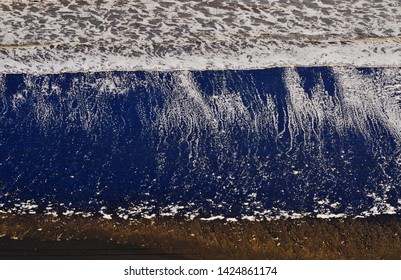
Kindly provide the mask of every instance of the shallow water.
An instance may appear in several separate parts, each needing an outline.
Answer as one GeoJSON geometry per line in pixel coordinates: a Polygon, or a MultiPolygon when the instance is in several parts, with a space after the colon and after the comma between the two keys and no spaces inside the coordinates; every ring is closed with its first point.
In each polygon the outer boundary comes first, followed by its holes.
{"type": "Polygon", "coordinates": [[[99,214],[106,218],[119,217],[124,218],[162,216],[245,219],[265,219],[312,216],[323,217],[362,216],[401,213],[401,184],[401,70],[397,68],[364,68],[318,67],[313,68],[279,68],[260,70],[232,71],[114,72],[42,75],[14,74],[0,75],[0,211],[16,213],[78,214],[85,216],[99,214]]]}

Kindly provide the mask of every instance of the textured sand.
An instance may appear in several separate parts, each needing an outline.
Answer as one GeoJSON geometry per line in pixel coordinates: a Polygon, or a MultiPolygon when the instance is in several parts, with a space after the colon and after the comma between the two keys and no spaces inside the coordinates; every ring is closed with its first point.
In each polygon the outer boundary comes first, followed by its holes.
{"type": "Polygon", "coordinates": [[[166,219],[140,220],[133,221],[67,217],[58,218],[36,215],[1,215],[0,223],[0,259],[7,259],[401,259],[401,216],[379,216],[362,219],[307,219],[281,220],[266,222],[253,222],[245,221],[234,223],[195,220],[189,221],[166,219]]]}

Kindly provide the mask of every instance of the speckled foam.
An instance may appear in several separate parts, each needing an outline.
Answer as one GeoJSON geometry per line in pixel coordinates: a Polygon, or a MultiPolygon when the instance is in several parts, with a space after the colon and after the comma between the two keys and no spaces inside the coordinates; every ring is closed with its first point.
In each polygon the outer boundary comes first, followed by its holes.
{"type": "Polygon", "coordinates": [[[179,0],[163,1],[148,0],[82,1],[25,1],[6,1],[0,2],[0,73],[46,73],[119,70],[164,70],[247,69],[290,66],[295,65],[308,66],[335,65],[368,66],[398,66],[401,60],[401,9],[399,0],[384,0],[380,1],[362,0],[341,1],[335,0],[307,1],[298,0],[282,1],[273,0],[259,1],[254,0],[228,1],[183,1],[179,0]]]}

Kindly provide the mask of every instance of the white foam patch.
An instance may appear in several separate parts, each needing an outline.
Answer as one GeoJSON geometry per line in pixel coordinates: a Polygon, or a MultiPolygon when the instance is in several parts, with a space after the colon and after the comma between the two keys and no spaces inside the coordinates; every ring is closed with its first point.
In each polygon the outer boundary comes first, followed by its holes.
{"type": "MultiPolygon", "coordinates": [[[[298,213],[290,211],[279,210],[275,208],[265,210],[261,212],[255,211],[253,215],[243,215],[239,218],[230,218],[223,215],[212,215],[208,217],[203,217],[199,218],[199,214],[197,210],[189,212],[186,206],[178,206],[178,211],[171,215],[173,217],[177,215],[181,216],[182,213],[186,211],[184,216],[186,220],[193,220],[198,218],[202,221],[213,221],[218,220],[230,222],[239,222],[240,220],[255,221],[269,221],[287,219],[300,219],[308,217],[313,217],[321,219],[344,218],[350,217],[359,218],[387,214],[392,215],[401,210],[401,206],[395,207],[391,205],[381,198],[376,196],[376,194],[371,194],[377,198],[376,204],[368,210],[360,213],[353,213],[351,216],[346,213],[331,213],[329,209],[325,209],[315,210],[315,214],[308,212],[298,213]]],[[[116,217],[127,220],[135,220],[139,218],[152,219],[165,216],[152,213],[154,206],[149,207],[138,205],[132,206],[128,208],[118,207],[115,215],[106,213],[107,207],[102,206],[100,211],[95,213],[84,211],[77,211],[73,208],[69,209],[65,207],[65,209],[61,214],[54,210],[53,204],[50,202],[43,214],[55,217],[64,216],[74,216],[91,217],[100,215],[101,219],[112,219],[116,217]]],[[[37,214],[37,206],[33,201],[29,202],[16,203],[14,208],[4,210],[0,204],[0,213],[18,214],[22,215],[31,214],[37,214]]],[[[177,205],[169,205],[164,209],[177,209],[177,205]]]]}
{"type": "Polygon", "coordinates": [[[340,214],[334,214],[331,213],[327,214],[317,214],[316,217],[318,218],[325,219],[340,218],[345,218],[346,216],[347,215],[342,213],[340,214]]]}
{"type": "Polygon", "coordinates": [[[217,215],[219,216],[213,216],[206,218],[200,218],[200,220],[207,221],[219,220],[223,220],[226,218],[222,215],[217,215]]]}
{"type": "Polygon", "coordinates": [[[337,1],[333,0],[311,1],[293,0],[289,1],[269,0],[264,1],[250,0],[221,1],[139,0],[69,1],[59,0],[34,1],[22,0],[18,1],[4,0],[0,5],[0,73],[46,73],[123,70],[166,70],[247,69],[297,65],[309,66],[330,65],[374,66],[399,66],[401,59],[401,32],[399,28],[401,17],[398,0],[383,0],[379,2],[366,0],[337,1]]]}

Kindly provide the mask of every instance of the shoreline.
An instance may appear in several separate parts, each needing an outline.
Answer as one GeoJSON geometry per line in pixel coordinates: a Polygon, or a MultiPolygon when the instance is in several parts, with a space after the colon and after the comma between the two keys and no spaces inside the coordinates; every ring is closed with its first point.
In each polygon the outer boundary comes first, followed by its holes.
{"type": "Polygon", "coordinates": [[[332,219],[321,219],[311,218],[279,220],[260,222],[245,221],[231,222],[217,220],[205,221],[198,219],[188,221],[169,218],[145,219],[130,221],[119,219],[106,220],[98,218],[66,217],[53,217],[41,215],[24,215],[0,214],[0,259],[284,259],[303,259],[307,260],[320,259],[401,259],[401,215],[383,215],[359,219],[348,218],[332,219]]]}

